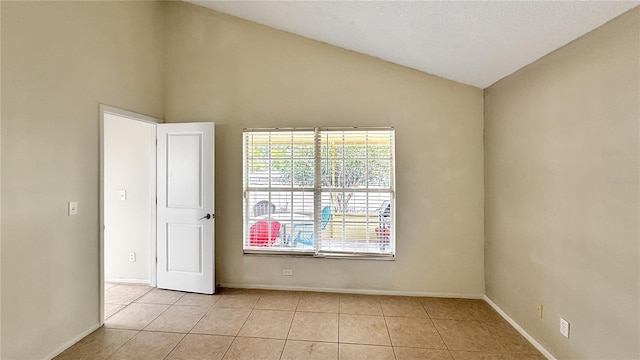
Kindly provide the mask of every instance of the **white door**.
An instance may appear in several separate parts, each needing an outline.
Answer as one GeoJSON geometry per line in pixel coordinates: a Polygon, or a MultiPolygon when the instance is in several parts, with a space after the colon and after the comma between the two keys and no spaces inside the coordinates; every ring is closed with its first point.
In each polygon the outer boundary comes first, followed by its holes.
{"type": "Polygon", "coordinates": [[[214,123],[178,123],[176,124],[158,124],[157,130],[157,288],[211,294],[215,291],[214,263],[214,123]]]}

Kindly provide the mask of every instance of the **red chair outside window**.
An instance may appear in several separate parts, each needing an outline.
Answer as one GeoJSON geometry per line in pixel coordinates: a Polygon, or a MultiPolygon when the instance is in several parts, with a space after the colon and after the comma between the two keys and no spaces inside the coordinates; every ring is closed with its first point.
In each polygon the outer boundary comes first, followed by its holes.
{"type": "Polygon", "coordinates": [[[259,247],[267,247],[273,245],[280,231],[281,224],[277,221],[271,220],[260,220],[251,226],[249,234],[249,245],[259,247]]]}

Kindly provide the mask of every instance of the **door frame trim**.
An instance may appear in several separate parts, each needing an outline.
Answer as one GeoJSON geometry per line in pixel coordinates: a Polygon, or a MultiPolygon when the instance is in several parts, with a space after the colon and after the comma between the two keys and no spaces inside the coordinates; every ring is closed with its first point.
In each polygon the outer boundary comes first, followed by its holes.
{"type": "MultiPolygon", "coordinates": [[[[99,172],[100,188],[99,211],[99,273],[99,323],[101,327],[104,323],[104,306],[105,296],[104,283],[105,279],[104,268],[104,232],[105,228],[104,217],[104,138],[104,130],[105,114],[110,114],[130,119],[134,121],[138,121],[148,123],[155,125],[163,123],[164,120],[118,108],[99,103],[99,129],[100,133],[99,140],[99,172]]],[[[150,204],[152,215],[150,252],[151,256],[150,286],[156,287],[156,264],[155,260],[156,256],[156,210],[155,197],[153,197],[150,204]]],[[[151,186],[154,194],[156,191],[156,177],[154,174],[151,186]]]]}

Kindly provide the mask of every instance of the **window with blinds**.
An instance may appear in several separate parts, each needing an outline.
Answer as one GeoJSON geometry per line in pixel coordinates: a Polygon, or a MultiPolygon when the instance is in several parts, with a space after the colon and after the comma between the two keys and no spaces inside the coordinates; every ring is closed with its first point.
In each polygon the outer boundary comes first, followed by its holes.
{"type": "Polygon", "coordinates": [[[312,128],[308,129],[246,129],[243,133],[244,222],[244,252],[297,253],[319,256],[345,256],[393,257],[395,251],[394,128],[312,128]]]}

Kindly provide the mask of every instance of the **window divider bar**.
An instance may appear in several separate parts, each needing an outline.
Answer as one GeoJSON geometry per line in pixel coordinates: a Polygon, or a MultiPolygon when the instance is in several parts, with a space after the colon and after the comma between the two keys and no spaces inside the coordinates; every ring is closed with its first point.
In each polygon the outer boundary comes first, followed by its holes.
{"type": "Polygon", "coordinates": [[[321,194],[322,196],[321,187],[321,138],[320,129],[316,127],[314,130],[314,226],[313,224],[314,232],[314,245],[315,253],[317,254],[320,248],[321,239],[320,235],[321,227],[321,209],[322,203],[321,194]]]}

